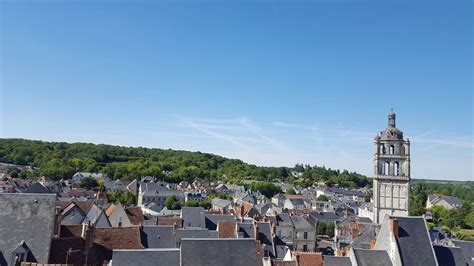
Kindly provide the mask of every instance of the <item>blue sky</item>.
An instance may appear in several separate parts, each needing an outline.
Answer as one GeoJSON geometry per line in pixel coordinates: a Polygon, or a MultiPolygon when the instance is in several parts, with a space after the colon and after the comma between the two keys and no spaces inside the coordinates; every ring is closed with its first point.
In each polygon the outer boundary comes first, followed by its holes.
{"type": "Polygon", "coordinates": [[[467,1],[206,1],[200,4],[191,1],[4,1],[0,2],[1,50],[1,110],[0,137],[17,137],[57,141],[102,143],[210,152],[260,165],[291,166],[298,162],[351,170],[372,175],[372,137],[386,126],[386,115],[392,107],[397,114],[397,125],[412,142],[412,176],[418,178],[472,180],[474,171],[473,154],[473,4],[467,1]]]}

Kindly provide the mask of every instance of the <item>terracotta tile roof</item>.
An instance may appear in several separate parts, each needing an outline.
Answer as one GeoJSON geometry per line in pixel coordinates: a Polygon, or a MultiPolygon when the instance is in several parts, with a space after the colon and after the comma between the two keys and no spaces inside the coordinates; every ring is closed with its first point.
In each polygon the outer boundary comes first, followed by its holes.
{"type": "Polygon", "coordinates": [[[77,201],[75,202],[77,206],[87,214],[89,211],[91,207],[94,203],[94,200],[87,200],[85,201],[77,201]]]}
{"type": "Polygon", "coordinates": [[[110,215],[111,215],[116,207],[116,206],[115,204],[111,204],[106,210],[105,212],[108,218],[110,215]]]}
{"type": "Polygon", "coordinates": [[[323,266],[323,262],[322,253],[310,252],[296,252],[296,258],[298,266],[323,266]]]}
{"type": "Polygon", "coordinates": [[[133,208],[129,208],[125,209],[125,213],[126,212],[128,217],[129,217],[130,222],[134,225],[143,225],[144,221],[144,217],[142,211],[140,207],[131,207],[133,208]]]}
{"type": "Polygon", "coordinates": [[[237,226],[235,225],[237,225],[236,221],[228,220],[219,220],[217,226],[218,234],[219,238],[236,238],[237,236],[237,229],[236,231],[237,226]]]}
{"type": "Polygon", "coordinates": [[[182,219],[178,217],[158,217],[157,220],[157,225],[169,225],[174,226],[176,223],[177,228],[182,228],[182,219]]]}
{"type": "Polygon", "coordinates": [[[82,233],[82,225],[61,225],[60,232],[60,236],[61,238],[66,237],[80,237],[82,233]]]}
{"type": "Polygon", "coordinates": [[[144,248],[141,243],[140,234],[140,229],[137,225],[132,227],[106,228],[98,228],[96,229],[94,242],[103,246],[111,250],[114,249],[142,249],[144,248]]]}

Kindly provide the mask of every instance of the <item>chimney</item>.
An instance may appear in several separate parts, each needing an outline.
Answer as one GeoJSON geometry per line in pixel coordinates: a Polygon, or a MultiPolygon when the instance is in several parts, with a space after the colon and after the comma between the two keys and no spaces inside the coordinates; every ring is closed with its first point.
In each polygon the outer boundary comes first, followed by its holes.
{"type": "Polygon", "coordinates": [[[255,223],[254,229],[255,239],[257,241],[259,241],[259,227],[258,223],[255,223]]]}
{"type": "Polygon", "coordinates": [[[333,213],[336,214],[336,208],[333,208],[333,213]]]}
{"type": "Polygon", "coordinates": [[[370,249],[373,250],[375,249],[375,243],[376,243],[375,239],[372,239],[370,242],[370,249]]]}
{"type": "Polygon", "coordinates": [[[278,215],[276,210],[273,211],[273,216],[277,217],[276,216],[278,215]]]}
{"type": "Polygon", "coordinates": [[[55,214],[54,226],[54,230],[53,234],[57,236],[59,239],[60,235],[61,219],[62,219],[61,212],[60,213],[61,207],[57,206],[56,205],[55,214]]]}
{"type": "Polygon", "coordinates": [[[272,223],[272,234],[275,235],[276,235],[276,224],[274,223],[272,223]]]}
{"type": "Polygon", "coordinates": [[[395,237],[398,237],[399,228],[398,227],[398,220],[394,219],[390,219],[390,228],[392,232],[395,237]]]}
{"type": "Polygon", "coordinates": [[[245,212],[243,204],[243,202],[241,206],[240,204],[240,216],[242,223],[244,219],[244,210],[245,212]]]}

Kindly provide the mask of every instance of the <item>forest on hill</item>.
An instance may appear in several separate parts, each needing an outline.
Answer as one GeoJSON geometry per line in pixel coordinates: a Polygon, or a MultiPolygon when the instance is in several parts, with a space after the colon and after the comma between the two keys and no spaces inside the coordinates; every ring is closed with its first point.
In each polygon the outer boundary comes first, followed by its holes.
{"type": "Polygon", "coordinates": [[[365,176],[354,172],[335,170],[322,166],[297,164],[293,167],[265,167],[249,164],[237,159],[230,159],[220,156],[206,153],[154,148],[134,147],[127,147],[101,144],[79,143],[51,142],[21,139],[0,139],[0,162],[21,165],[27,165],[33,167],[34,171],[22,170],[18,176],[27,177],[48,176],[56,180],[71,178],[75,172],[100,172],[107,173],[113,179],[131,180],[138,179],[143,176],[154,176],[161,180],[170,182],[191,181],[197,178],[207,179],[213,181],[220,180],[231,183],[240,183],[247,179],[272,182],[286,181],[297,185],[307,186],[319,181],[353,188],[371,186],[370,180],[365,176]],[[298,173],[296,178],[292,173],[298,173]]]}

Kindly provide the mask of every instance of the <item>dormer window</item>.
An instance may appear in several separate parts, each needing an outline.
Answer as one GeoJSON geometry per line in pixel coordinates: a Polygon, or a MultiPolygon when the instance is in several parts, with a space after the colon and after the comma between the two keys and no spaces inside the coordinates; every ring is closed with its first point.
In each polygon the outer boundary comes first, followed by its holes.
{"type": "Polygon", "coordinates": [[[26,262],[27,260],[28,254],[30,251],[24,240],[20,242],[20,243],[12,252],[12,265],[21,265],[22,262],[26,262]]]}

